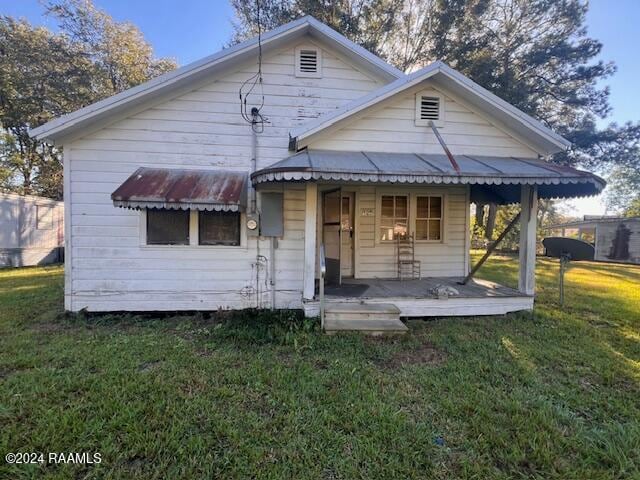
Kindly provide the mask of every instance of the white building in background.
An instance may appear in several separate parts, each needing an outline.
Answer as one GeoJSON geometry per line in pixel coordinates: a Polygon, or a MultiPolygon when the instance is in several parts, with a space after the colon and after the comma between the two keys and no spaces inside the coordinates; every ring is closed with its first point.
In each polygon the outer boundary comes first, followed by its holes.
{"type": "Polygon", "coordinates": [[[63,202],[41,197],[0,193],[0,267],[14,267],[40,265],[63,261],[64,233],[64,207],[63,202]]]}

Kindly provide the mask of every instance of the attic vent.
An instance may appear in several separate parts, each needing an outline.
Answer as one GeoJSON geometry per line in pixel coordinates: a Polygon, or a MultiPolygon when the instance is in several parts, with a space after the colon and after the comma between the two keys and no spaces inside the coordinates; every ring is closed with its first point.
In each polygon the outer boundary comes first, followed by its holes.
{"type": "Polygon", "coordinates": [[[321,52],[319,49],[312,47],[299,47],[296,51],[296,76],[303,77],[321,77],[321,52]]]}
{"type": "Polygon", "coordinates": [[[300,50],[300,71],[302,72],[313,73],[317,72],[318,68],[317,50],[300,50]]]}
{"type": "Polygon", "coordinates": [[[434,91],[429,91],[416,94],[416,125],[427,125],[431,122],[438,126],[444,126],[444,99],[441,95],[434,91]]]}
{"type": "Polygon", "coordinates": [[[440,97],[422,96],[420,98],[420,120],[432,120],[434,121],[439,120],[440,101],[440,97]]]}

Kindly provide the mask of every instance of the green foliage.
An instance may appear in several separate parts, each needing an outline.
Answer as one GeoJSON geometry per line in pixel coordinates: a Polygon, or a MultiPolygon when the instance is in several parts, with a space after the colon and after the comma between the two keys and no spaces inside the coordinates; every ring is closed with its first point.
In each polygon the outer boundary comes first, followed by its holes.
{"type": "Polygon", "coordinates": [[[619,212],[627,216],[640,216],[640,168],[635,168],[627,166],[618,166],[612,170],[607,180],[609,184],[606,197],[607,205],[610,210],[619,212]]]}
{"type": "Polygon", "coordinates": [[[165,59],[157,60],[153,59],[151,46],[145,41],[137,28],[127,23],[118,23],[88,2],[77,0],[62,0],[47,2],[47,10],[60,21],[61,34],[55,34],[44,28],[31,26],[26,20],[17,20],[7,16],[0,17],[0,188],[26,194],[38,194],[54,198],[62,198],[62,169],[60,148],[29,138],[29,130],[54,118],[75,110],[137,84],[175,67],[173,62],[165,59]]]}
{"type": "MultiPolygon", "coordinates": [[[[62,315],[62,267],[0,270],[0,450],[4,453],[19,451],[86,451],[103,453],[101,465],[0,465],[0,478],[134,478],[457,479],[628,479],[640,477],[640,349],[639,336],[640,272],[637,267],[583,262],[572,262],[566,276],[566,306],[557,305],[558,262],[539,258],[537,267],[538,295],[535,315],[524,313],[496,317],[448,318],[408,321],[410,331],[402,338],[372,338],[354,334],[326,336],[317,331],[317,320],[304,320],[292,313],[247,312],[214,314],[146,315],[62,315]]],[[[493,256],[479,272],[483,277],[505,284],[517,284],[517,259],[493,256]]]]}

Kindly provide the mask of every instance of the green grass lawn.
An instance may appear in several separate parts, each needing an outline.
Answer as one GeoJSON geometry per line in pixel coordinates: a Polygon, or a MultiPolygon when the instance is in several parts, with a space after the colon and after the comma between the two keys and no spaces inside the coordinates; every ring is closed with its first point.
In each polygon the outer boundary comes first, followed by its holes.
{"type": "MultiPolygon", "coordinates": [[[[289,313],[275,319],[266,314],[213,319],[201,315],[165,317],[63,315],[62,310],[62,268],[32,268],[0,271],[0,452],[100,452],[103,460],[99,465],[8,465],[0,459],[0,478],[271,478],[275,479],[534,478],[549,479],[640,478],[640,268],[588,263],[572,264],[567,279],[567,307],[557,306],[557,262],[539,259],[537,312],[500,317],[454,318],[409,322],[410,332],[402,338],[369,338],[356,335],[323,336],[314,322],[297,320],[289,313]]],[[[482,277],[513,285],[516,280],[516,261],[497,256],[481,269],[482,277]]]]}

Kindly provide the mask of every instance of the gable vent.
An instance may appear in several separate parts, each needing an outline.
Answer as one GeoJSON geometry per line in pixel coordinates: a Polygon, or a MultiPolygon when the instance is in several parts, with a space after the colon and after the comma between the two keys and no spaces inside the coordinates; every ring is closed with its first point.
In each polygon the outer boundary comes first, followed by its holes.
{"type": "Polygon", "coordinates": [[[309,46],[301,46],[296,49],[296,76],[305,77],[321,77],[322,61],[322,55],[320,49],[309,46]]]}
{"type": "Polygon", "coordinates": [[[440,120],[440,97],[425,96],[421,96],[420,99],[419,116],[420,120],[427,121],[436,121],[440,120]]]}
{"type": "Polygon", "coordinates": [[[318,69],[318,59],[317,50],[301,50],[299,59],[300,65],[300,71],[307,73],[317,73],[318,69]]]}

